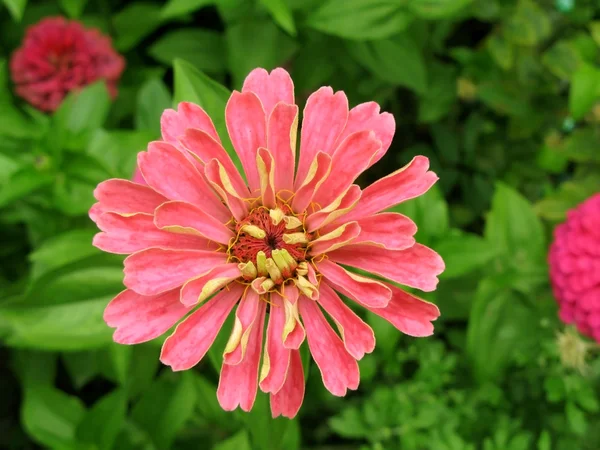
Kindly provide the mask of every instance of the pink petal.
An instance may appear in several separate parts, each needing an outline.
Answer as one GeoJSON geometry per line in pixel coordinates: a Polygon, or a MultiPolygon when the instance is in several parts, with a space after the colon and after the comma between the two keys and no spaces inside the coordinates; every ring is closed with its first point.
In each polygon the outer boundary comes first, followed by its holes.
{"type": "Polygon", "coordinates": [[[277,292],[273,292],[270,296],[271,304],[265,346],[263,361],[263,367],[260,378],[260,387],[263,392],[269,393],[276,393],[281,389],[286,379],[288,368],[290,361],[290,350],[284,347],[282,339],[286,320],[284,308],[283,299],[277,292]]]}
{"type": "Polygon", "coordinates": [[[309,206],[316,192],[320,186],[327,178],[331,171],[331,156],[322,152],[318,152],[315,158],[314,163],[308,173],[307,177],[300,185],[292,199],[292,209],[298,213],[304,212],[309,206]]]}
{"type": "Polygon", "coordinates": [[[188,129],[180,139],[180,143],[188,150],[199,158],[204,165],[213,159],[217,159],[223,166],[236,191],[245,195],[249,195],[248,190],[246,185],[238,170],[229,155],[220,143],[204,131],[193,129],[188,129]]]}
{"type": "Polygon", "coordinates": [[[281,68],[277,68],[268,73],[265,69],[257,68],[252,71],[246,78],[242,88],[242,92],[253,92],[260,100],[268,118],[277,103],[281,102],[289,104],[294,104],[294,88],[292,80],[288,72],[281,68]]]}
{"type": "Polygon", "coordinates": [[[169,200],[167,198],[153,190],[151,187],[142,185],[123,179],[110,179],[100,183],[94,191],[94,195],[100,204],[95,204],[90,212],[90,216],[94,221],[102,212],[114,212],[124,214],[145,213],[152,214],[157,206],[169,200]]]}
{"type": "Polygon", "coordinates": [[[227,175],[226,171],[217,159],[213,159],[205,165],[205,174],[207,179],[213,188],[219,195],[226,204],[234,218],[239,221],[243,220],[249,213],[248,202],[236,191],[227,175]]]}
{"type": "Polygon", "coordinates": [[[136,344],[149,341],[163,334],[185,315],[191,309],[179,303],[179,291],[175,289],[155,296],[143,296],[131,290],[124,290],[109,303],[104,312],[104,319],[108,326],[116,328],[113,337],[114,341],[121,344],[136,344]]]}
{"type": "Polygon", "coordinates": [[[138,164],[145,178],[149,185],[169,199],[188,202],[202,207],[206,212],[225,224],[231,217],[229,212],[212,191],[204,178],[184,155],[184,154],[171,145],[163,142],[151,142],[149,146],[149,152],[141,152],[138,156],[138,164]]]}
{"type": "Polygon", "coordinates": [[[361,189],[356,185],[352,185],[349,189],[328,206],[320,210],[309,215],[304,223],[308,232],[313,232],[326,225],[333,222],[337,219],[353,209],[358,204],[361,197],[361,189]]]}
{"type": "Polygon", "coordinates": [[[260,181],[260,187],[262,202],[262,206],[269,208],[276,208],[275,176],[276,170],[274,159],[270,151],[264,148],[259,148],[257,154],[257,158],[256,162],[260,181]]]}
{"type": "Polygon", "coordinates": [[[361,131],[353,134],[346,138],[335,152],[332,158],[331,173],[319,188],[314,197],[314,201],[323,206],[327,206],[347,190],[360,174],[369,166],[370,162],[381,148],[381,143],[376,137],[375,133],[371,131],[361,131]]]}
{"type": "Polygon", "coordinates": [[[247,92],[241,93],[234,90],[226,106],[225,114],[227,129],[233,145],[242,163],[250,189],[253,191],[260,187],[256,163],[256,155],[258,148],[266,146],[266,118],[264,109],[258,97],[253,92],[247,92]]]}
{"type": "Polygon", "coordinates": [[[395,205],[424,194],[438,179],[436,174],[428,170],[429,166],[429,162],[427,158],[422,156],[417,156],[407,165],[393,173],[377,181],[366,188],[363,192],[360,200],[356,206],[350,213],[343,217],[344,221],[354,220],[371,215],[389,208],[395,205]]]}
{"type": "Polygon", "coordinates": [[[180,145],[178,139],[185,133],[187,129],[197,129],[203,131],[213,138],[216,142],[220,143],[219,137],[212,121],[206,112],[200,106],[187,102],[181,102],[178,106],[178,111],[170,109],[165,110],[161,117],[161,130],[163,139],[168,142],[176,146],[180,145]]]}
{"type": "Polygon", "coordinates": [[[323,308],[333,319],[338,327],[346,349],[351,356],[358,360],[362,359],[365,353],[371,353],[375,347],[375,337],[372,329],[353,312],[325,282],[320,285],[320,295],[318,301],[323,308]]]}
{"type": "Polygon", "coordinates": [[[362,243],[380,246],[392,250],[402,250],[413,246],[415,242],[414,235],[417,230],[416,224],[409,218],[401,214],[395,213],[381,213],[372,216],[364,217],[358,221],[361,230],[360,235],[352,242],[355,244],[362,243]]]}
{"type": "Polygon", "coordinates": [[[252,409],[256,396],[258,384],[258,373],[263,335],[263,326],[266,308],[266,302],[260,300],[259,305],[259,311],[255,326],[254,326],[248,340],[247,349],[243,360],[239,364],[233,365],[228,364],[224,361],[222,366],[217,393],[218,400],[222,408],[227,411],[232,411],[239,405],[241,409],[247,412],[252,409]]]}
{"type": "Polygon", "coordinates": [[[321,87],[318,91],[314,92],[308,99],[304,109],[301,135],[300,158],[295,181],[297,187],[303,182],[310,166],[317,153],[321,151],[328,154],[333,154],[336,141],[346,125],[348,117],[348,101],[344,92],[339,91],[334,94],[331,87],[321,87]]]}
{"type": "Polygon", "coordinates": [[[190,203],[178,201],[164,203],[156,209],[154,221],[156,227],[172,231],[177,236],[183,237],[187,235],[199,234],[207,239],[224,244],[228,244],[230,240],[235,237],[234,233],[222,223],[207,213],[201,208],[190,203]]]}
{"type": "Polygon", "coordinates": [[[233,281],[241,276],[241,272],[236,263],[227,263],[213,268],[208,272],[186,282],[181,289],[181,303],[187,306],[192,306],[202,302],[215,292],[223,287],[228,285],[233,281]]]}
{"type": "Polygon", "coordinates": [[[293,181],[294,177],[296,144],[298,121],[298,107],[295,105],[290,105],[283,103],[279,103],[274,108],[268,119],[267,142],[267,147],[274,157],[276,170],[275,175],[275,188],[276,192],[285,191],[290,195],[293,191],[294,185],[293,181]]]}
{"type": "Polygon", "coordinates": [[[299,349],[305,338],[305,330],[300,320],[298,305],[299,292],[296,286],[292,283],[289,283],[284,286],[284,293],[283,300],[285,316],[285,323],[284,330],[282,335],[284,347],[288,349],[299,349]]]}
{"type": "Polygon", "coordinates": [[[155,295],[181,286],[188,280],[208,271],[216,265],[224,264],[227,258],[226,254],[221,252],[200,250],[171,250],[156,248],[151,248],[132,254],[124,260],[124,271],[125,275],[124,282],[125,286],[143,295],[155,295]]]}
{"type": "Polygon", "coordinates": [[[299,350],[291,350],[290,362],[286,379],[282,388],[275,394],[270,394],[270,401],[272,416],[274,418],[280,415],[292,419],[296,416],[302,404],[305,390],[304,376],[301,356],[299,350]]]}
{"type": "Polygon", "coordinates": [[[360,235],[361,229],[356,222],[352,222],[343,225],[332,231],[331,232],[321,236],[310,243],[309,252],[312,256],[320,255],[329,252],[347,245],[360,235]]]}
{"type": "Polygon", "coordinates": [[[338,138],[336,146],[342,143],[344,139],[353,133],[365,130],[371,130],[375,133],[377,138],[381,141],[382,147],[369,164],[373,165],[383,157],[391,144],[395,131],[395,121],[392,114],[385,112],[380,114],[380,108],[378,104],[374,102],[367,102],[358,105],[350,110],[346,126],[338,138]]]}
{"type": "Polygon", "coordinates": [[[233,283],[228,289],[224,289],[194,312],[185,320],[179,324],[171,336],[166,339],[162,348],[160,359],[163,364],[171,366],[172,370],[176,371],[189,369],[198,364],[210,348],[227,317],[242,294],[245,287],[241,284],[233,283]]]}
{"type": "Polygon", "coordinates": [[[136,214],[128,216],[122,216],[118,214],[107,212],[98,217],[97,222],[99,228],[103,231],[94,236],[93,245],[104,251],[119,254],[128,254],[152,247],[157,247],[173,249],[187,249],[208,248],[209,243],[204,237],[176,234],[160,230],[155,226],[152,215],[146,214],[136,214]]]}
{"type": "Polygon", "coordinates": [[[402,332],[410,336],[421,337],[429,336],[433,334],[434,328],[431,322],[437,319],[440,314],[439,310],[436,305],[425,301],[406,292],[390,284],[386,285],[392,290],[392,297],[387,307],[383,308],[372,308],[367,306],[368,309],[388,321],[402,332]]]}
{"type": "Polygon", "coordinates": [[[357,362],[346,350],[343,343],[339,337],[331,328],[316,302],[300,296],[299,303],[300,311],[306,330],[309,347],[314,360],[321,372],[324,385],[333,395],[344,396],[348,389],[357,390],[360,376],[357,362]]]}
{"type": "Polygon", "coordinates": [[[143,185],[147,185],[139,169],[139,168],[136,167],[132,180],[135,184],[136,183],[143,185]]]}
{"type": "Polygon", "coordinates": [[[317,269],[324,277],[327,282],[336,290],[360,304],[366,307],[377,308],[381,308],[387,306],[390,300],[392,294],[390,289],[383,284],[375,280],[364,277],[347,271],[338,265],[327,259],[324,259],[317,264],[317,269]]]}
{"type": "Polygon", "coordinates": [[[243,297],[236,310],[234,327],[232,331],[224,352],[224,363],[231,365],[239,364],[243,359],[246,352],[246,347],[254,326],[262,326],[262,321],[256,322],[259,317],[260,308],[264,302],[257,293],[251,289],[247,289],[243,297]]]}
{"type": "Polygon", "coordinates": [[[417,243],[413,247],[403,250],[390,250],[378,247],[361,244],[346,246],[328,254],[329,258],[333,261],[362,269],[387,278],[401,284],[426,291],[434,291],[438,282],[437,275],[443,272],[445,267],[442,258],[435,252],[429,248],[417,243]]]}

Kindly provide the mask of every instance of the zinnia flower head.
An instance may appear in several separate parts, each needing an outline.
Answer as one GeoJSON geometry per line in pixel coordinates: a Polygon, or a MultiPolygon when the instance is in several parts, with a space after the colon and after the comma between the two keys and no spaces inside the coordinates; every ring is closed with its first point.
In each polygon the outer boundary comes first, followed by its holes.
{"type": "Polygon", "coordinates": [[[11,75],[18,95],[40,110],[51,112],[57,109],[66,95],[72,90],[83,87],[101,79],[106,80],[108,90],[113,99],[117,94],[117,83],[125,66],[125,59],[113,50],[109,36],[102,35],[97,29],[85,29],[82,24],[76,21],[69,21],[61,17],[46,18],[28,28],[22,45],[14,53],[10,62],[11,75]]]}
{"type": "Polygon", "coordinates": [[[555,228],[554,239],[549,254],[550,276],[554,293],[560,307],[559,315],[562,321],[568,324],[575,324],[580,332],[600,342],[600,194],[596,194],[572,210],[568,212],[566,221],[555,228]]]}
{"type": "Polygon", "coordinates": [[[227,130],[244,170],[246,182],[223,147],[211,119],[198,105],[180,102],[177,110],[165,110],[161,120],[163,141],[153,142],[138,157],[138,166],[147,185],[116,179],[105,181],[95,191],[97,202],[89,213],[101,230],[93,244],[105,251],[130,255],[125,260],[125,289],[107,307],[104,318],[115,329],[114,340],[127,345],[151,340],[179,323],[162,347],[161,361],[176,370],[190,369],[204,357],[228,315],[235,307],[235,320],[224,354],[217,395],[222,408],[251,410],[258,388],[270,394],[272,414],[294,417],[303,401],[304,375],[299,349],[305,339],[327,389],[338,397],[359,386],[358,360],[375,348],[373,330],[340,297],[339,293],[392,323],[401,331],[412,336],[428,336],[434,331],[431,322],[439,316],[438,308],[390,284],[360,275],[343,267],[348,265],[427,292],[435,289],[444,261],[430,249],[415,242],[416,225],[404,215],[382,211],[426,192],[438,178],[428,170],[428,159],[421,157],[363,190],[353,183],[361,173],[379,160],[388,149],[395,129],[394,118],[370,101],[349,110],[346,95],[324,86],[310,96],[304,110],[297,168],[296,145],[299,106],[295,105],[292,80],[286,70],[254,70],[246,79],[241,92],[232,92],[225,111],[227,130]],[[329,324],[325,313],[336,323],[337,333],[329,324]]]}

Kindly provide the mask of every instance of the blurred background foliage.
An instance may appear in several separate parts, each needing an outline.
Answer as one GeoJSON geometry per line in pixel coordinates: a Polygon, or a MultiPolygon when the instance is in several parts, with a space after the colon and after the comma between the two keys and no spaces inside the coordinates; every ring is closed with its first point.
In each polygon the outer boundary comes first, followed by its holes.
{"type": "Polygon", "coordinates": [[[175,0],[165,2],[100,0],[1,0],[0,5],[0,379],[0,448],[76,450],[252,449],[551,450],[597,450],[600,446],[600,363],[596,349],[559,323],[547,275],[546,257],[553,227],[564,218],[567,210],[600,189],[600,4],[595,0],[175,0]],[[375,315],[365,315],[379,339],[376,351],[361,361],[361,387],[344,398],[333,398],[322,386],[318,372],[311,367],[304,405],[295,421],[270,418],[266,396],[259,394],[253,413],[224,413],[215,401],[218,349],[194,370],[176,374],[159,366],[159,341],[133,347],[115,345],[101,315],[110,298],[122,289],[122,257],[100,253],[90,245],[95,230],[87,215],[95,185],[108,177],[132,177],[136,153],[159,136],[160,112],[183,99],[201,104],[223,128],[223,107],[231,89],[239,89],[246,74],[256,66],[271,68],[282,66],[292,72],[299,105],[322,84],[346,91],[352,105],[374,99],[397,118],[397,132],[389,154],[360,181],[363,185],[402,166],[415,154],[427,155],[440,178],[437,189],[398,208],[419,223],[418,239],[441,253],[448,265],[437,291],[424,297],[437,303],[442,312],[434,337],[419,340],[403,336],[375,315]],[[114,104],[100,82],[67,99],[54,115],[42,114],[13,97],[7,65],[27,26],[53,14],[70,17],[107,32],[128,63],[114,104]],[[587,365],[575,364],[574,350],[588,348],[587,365]]]}

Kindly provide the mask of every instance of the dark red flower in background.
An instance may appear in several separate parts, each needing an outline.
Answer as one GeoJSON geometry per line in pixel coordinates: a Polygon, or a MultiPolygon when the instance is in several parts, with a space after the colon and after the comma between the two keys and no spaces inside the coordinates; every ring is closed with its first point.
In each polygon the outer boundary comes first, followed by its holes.
{"type": "Polygon", "coordinates": [[[88,85],[99,79],[105,79],[111,97],[117,97],[117,83],[125,66],[125,59],[113,49],[110,38],[95,29],[85,29],[81,23],[67,20],[61,17],[46,18],[28,28],[22,46],[15,51],[10,62],[10,67],[12,79],[16,86],[16,93],[38,109],[51,112],[57,109],[66,95],[72,90],[88,85]]]}
{"type": "Polygon", "coordinates": [[[560,306],[560,319],[569,324],[574,323],[582,334],[589,336],[600,342],[600,194],[596,194],[572,210],[568,212],[567,220],[556,228],[554,241],[551,246],[549,255],[550,273],[554,294],[560,306]]]}

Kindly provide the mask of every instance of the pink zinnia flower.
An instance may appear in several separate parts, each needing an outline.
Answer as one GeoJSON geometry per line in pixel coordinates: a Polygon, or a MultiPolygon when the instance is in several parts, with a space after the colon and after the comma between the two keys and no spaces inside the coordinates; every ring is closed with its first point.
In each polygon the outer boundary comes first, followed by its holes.
{"type": "Polygon", "coordinates": [[[549,254],[550,276],[554,293],[560,307],[560,317],[565,323],[570,324],[574,323],[582,334],[589,336],[600,342],[600,194],[596,194],[572,210],[568,212],[566,221],[555,229],[554,238],[549,254]]]}
{"type": "Polygon", "coordinates": [[[66,95],[72,90],[83,87],[100,79],[105,79],[110,95],[114,98],[117,94],[117,83],[125,66],[124,58],[114,51],[109,37],[105,36],[95,29],[86,30],[79,22],[66,20],[60,16],[45,19],[28,28],[22,46],[15,51],[10,62],[11,75],[16,87],[16,93],[36,108],[51,112],[57,109],[66,95]]]}
{"type": "Polygon", "coordinates": [[[358,360],[375,348],[373,330],[340,298],[338,292],[395,325],[401,331],[412,336],[430,336],[434,330],[431,322],[439,316],[438,308],[386,282],[359,275],[341,266],[352,266],[427,292],[434,289],[445,264],[435,252],[415,242],[416,225],[404,215],[382,211],[426,192],[437,180],[425,157],[417,157],[402,168],[362,190],[353,181],[386,154],[396,127],[391,114],[380,112],[377,103],[367,102],[349,110],[346,95],[324,86],[309,97],[303,115],[299,161],[296,168],[296,140],[298,120],[292,81],[285,69],[255,70],[246,78],[242,91],[232,93],[225,110],[228,133],[244,168],[246,183],[223,147],[212,121],[200,107],[190,103],[180,103],[177,111],[165,110],[161,120],[163,141],[149,143],[148,151],[138,154],[138,165],[147,186],[117,178],[100,183],[94,194],[98,200],[89,213],[101,230],[93,244],[104,251],[131,255],[125,259],[125,289],[107,307],[104,318],[115,329],[114,340],[127,345],[152,340],[180,322],[162,347],[161,361],[176,370],[191,369],[204,357],[224,322],[236,305],[234,326],[225,349],[217,396],[223,409],[252,409],[258,386],[270,396],[272,415],[294,417],[303,401],[304,377],[299,348],[305,339],[327,389],[338,397],[359,386],[358,360]],[[324,312],[336,323],[338,333],[330,327],[324,312]]]}

